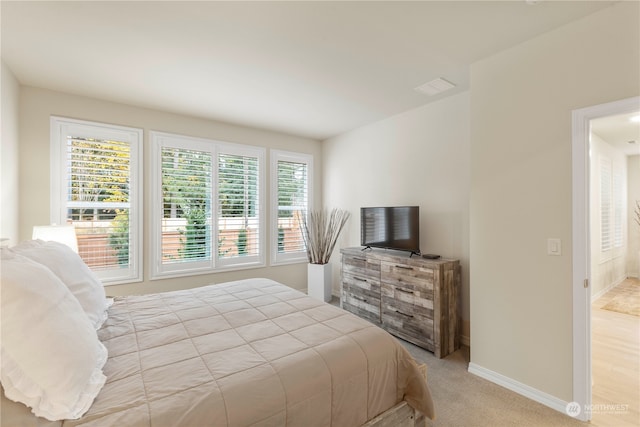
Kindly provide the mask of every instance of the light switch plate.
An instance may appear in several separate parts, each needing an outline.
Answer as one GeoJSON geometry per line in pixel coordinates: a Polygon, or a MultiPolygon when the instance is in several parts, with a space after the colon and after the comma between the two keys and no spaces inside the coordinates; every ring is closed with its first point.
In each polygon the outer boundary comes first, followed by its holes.
{"type": "Polygon", "coordinates": [[[561,239],[557,238],[548,238],[547,241],[547,254],[549,255],[556,256],[560,256],[562,253],[561,243],[561,239]]]}

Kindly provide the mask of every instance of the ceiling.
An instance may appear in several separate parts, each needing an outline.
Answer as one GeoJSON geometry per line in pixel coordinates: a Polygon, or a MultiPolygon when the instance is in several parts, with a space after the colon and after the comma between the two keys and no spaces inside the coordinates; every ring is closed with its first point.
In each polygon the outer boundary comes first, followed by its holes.
{"type": "Polygon", "coordinates": [[[268,2],[145,1],[1,2],[1,56],[21,84],[303,136],[320,140],[469,89],[469,64],[613,4],[609,1],[486,1],[268,2]],[[417,87],[441,76],[457,87],[432,98],[413,90],[417,87]]]}
{"type": "Polygon", "coordinates": [[[596,134],[604,141],[613,146],[627,155],[640,155],[640,111],[630,113],[617,115],[590,120],[591,132],[596,134]]]}

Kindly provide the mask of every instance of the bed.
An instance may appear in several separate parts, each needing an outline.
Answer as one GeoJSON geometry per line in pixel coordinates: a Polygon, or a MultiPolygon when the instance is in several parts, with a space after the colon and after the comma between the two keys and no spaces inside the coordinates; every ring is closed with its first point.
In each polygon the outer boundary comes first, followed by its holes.
{"type": "MultiPolygon", "coordinates": [[[[76,419],[50,420],[33,414],[30,408],[5,396],[5,343],[3,338],[3,364],[2,425],[13,426],[360,426],[412,426],[434,416],[433,405],[423,372],[403,347],[385,331],[339,308],[316,300],[286,286],[268,279],[248,279],[185,290],[138,296],[117,297],[105,312],[106,318],[95,322],[97,339],[109,354],[101,369],[104,380],[86,410],[76,419]]],[[[9,283],[3,268],[3,315],[2,319],[3,335],[11,320],[5,317],[5,282],[9,283]]],[[[13,299],[7,289],[7,304],[13,299]]],[[[3,267],[9,263],[3,253],[3,267]]]]}

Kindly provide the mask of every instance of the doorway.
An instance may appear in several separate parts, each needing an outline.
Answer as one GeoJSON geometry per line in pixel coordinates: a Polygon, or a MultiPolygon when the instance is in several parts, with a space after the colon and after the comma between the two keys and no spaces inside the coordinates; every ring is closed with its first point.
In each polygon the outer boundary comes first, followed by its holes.
{"type": "MultiPolygon", "coordinates": [[[[574,408],[579,408],[572,415],[585,422],[591,419],[592,401],[592,324],[591,307],[593,276],[592,266],[593,262],[591,242],[592,236],[590,216],[591,206],[591,193],[590,172],[592,168],[602,168],[601,172],[606,175],[607,167],[600,164],[592,164],[590,157],[591,147],[591,129],[592,121],[606,117],[632,113],[640,110],[640,96],[576,110],[573,113],[572,169],[573,177],[573,327],[573,390],[574,408]]],[[[614,245],[615,236],[612,234],[610,242],[614,245]]],[[[600,249],[609,249],[601,243],[600,249]]],[[[611,229],[613,234],[618,231],[611,229]]]]}

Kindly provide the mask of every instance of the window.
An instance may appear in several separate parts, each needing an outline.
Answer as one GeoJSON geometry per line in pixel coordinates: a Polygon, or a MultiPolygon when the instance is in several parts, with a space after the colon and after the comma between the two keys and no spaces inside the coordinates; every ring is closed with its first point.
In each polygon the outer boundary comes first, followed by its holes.
{"type": "Polygon", "coordinates": [[[151,137],[153,146],[154,206],[153,230],[152,237],[155,256],[153,277],[165,277],[207,273],[226,268],[240,268],[264,265],[262,245],[263,226],[261,185],[264,150],[258,148],[222,143],[210,140],[153,132],[151,137]]]}
{"type": "Polygon", "coordinates": [[[261,153],[251,149],[225,145],[220,147],[218,158],[218,206],[217,213],[218,235],[217,244],[218,262],[220,266],[234,266],[250,264],[264,265],[261,237],[262,223],[262,217],[260,175],[261,153]]]}
{"type": "Polygon", "coordinates": [[[214,153],[212,145],[202,141],[175,138],[167,135],[153,134],[154,174],[154,216],[153,245],[155,256],[153,262],[157,265],[153,275],[174,273],[188,269],[194,272],[213,268],[213,260],[211,252],[212,220],[213,166],[214,153]]]}
{"type": "Polygon", "coordinates": [[[51,222],[73,224],[76,230],[79,254],[85,262],[105,284],[127,283],[142,280],[141,261],[141,229],[142,207],[140,198],[142,182],[140,163],[142,158],[142,130],[112,125],[51,117],[51,222]]]}
{"type": "Polygon", "coordinates": [[[305,215],[312,207],[312,193],[311,182],[313,175],[313,165],[312,156],[303,154],[272,150],[271,154],[272,210],[272,220],[271,235],[278,238],[272,238],[271,253],[271,264],[280,264],[307,261],[306,250],[300,229],[299,219],[300,215],[305,215]]]}
{"type": "Polygon", "coordinates": [[[624,244],[624,224],[626,220],[625,209],[626,203],[625,190],[625,181],[620,168],[615,168],[613,175],[613,218],[614,222],[613,233],[613,240],[614,248],[621,248],[624,244]]]}
{"type": "Polygon", "coordinates": [[[612,204],[612,194],[611,190],[612,184],[612,167],[610,159],[603,157],[602,156],[600,164],[600,200],[601,234],[601,252],[606,252],[612,249],[612,218],[611,214],[612,204]]]}
{"type": "Polygon", "coordinates": [[[624,247],[624,236],[626,217],[625,211],[626,203],[626,185],[624,177],[624,168],[615,162],[608,158],[603,156],[600,160],[600,203],[601,239],[601,252],[608,257],[612,256],[611,250],[624,247]]]}

